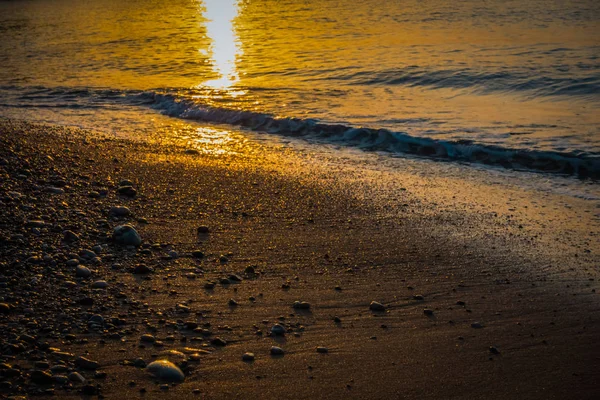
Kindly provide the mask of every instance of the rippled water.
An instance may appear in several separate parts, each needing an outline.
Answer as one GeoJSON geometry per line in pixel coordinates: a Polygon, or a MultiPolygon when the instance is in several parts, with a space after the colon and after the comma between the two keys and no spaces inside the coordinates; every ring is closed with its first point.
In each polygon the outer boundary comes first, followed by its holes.
{"type": "Polygon", "coordinates": [[[579,174],[600,176],[600,4],[595,0],[476,0],[450,1],[312,0],[204,0],[136,0],[128,1],[27,0],[0,2],[0,116],[53,116],[49,119],[96,118],[99,126],[115,130],[133,130],[148,113],[133,113],[131,109],[158,111],[173,117],[239,125],[258,131],[323,139],[383,150],[579,174]]]}

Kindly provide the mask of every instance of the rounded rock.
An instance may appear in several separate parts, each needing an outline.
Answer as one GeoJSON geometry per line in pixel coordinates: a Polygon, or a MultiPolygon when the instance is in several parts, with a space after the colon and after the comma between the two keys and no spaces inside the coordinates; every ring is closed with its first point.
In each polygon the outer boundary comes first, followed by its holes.
{"type": "Polygon", "coordinates": [[[78,277],[85,278],[89,278],[92,274],[91,270],[86,267],[79,265],[76,268],[76,276],[78,277]]]}
{"type": "Polygon", "coordinates": [[[113,232],[113,240],[119,244],[126,245],[141,246],[142,240],[140,236],[133,226],[127,224],[116,227],[113,232]]]}
{"type": "Polygon", "coordinates": [[[384,305],[378,302],[374,301],[372,301],[369,306],[370,310],[375,311],[385,311],[386,309],[384,305]]]}
{"type": "Polygon", "coordinates": [[[285,327],[279,324],[275,324],[271,329],[271,333],[274,335],[278,336],[282,336],[285,335],[286,331],[285,327]]]}
{"type": "Polygon", "coordinates": [[[165,360],[158,360],[149,364],[145,369],[156,378],[168,381],[175,382],[179,382],[184,381],[185,377],[182,371],[176,365],[169,361],[165,360]]]}

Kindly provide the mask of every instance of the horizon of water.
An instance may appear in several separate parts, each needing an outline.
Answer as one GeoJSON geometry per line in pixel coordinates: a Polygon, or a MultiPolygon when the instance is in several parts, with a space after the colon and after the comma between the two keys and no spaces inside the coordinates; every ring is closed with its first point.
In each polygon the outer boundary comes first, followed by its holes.
{"type": "Polygon", "coordinates": [[[368,149],[553,172],[600,178],[600,5],[593,0],[473,1],[420,1],[277,0],[135,0],[129,1],[19,0],[0,2],[0,57],[0,116],[59,122],[87,119],[100,128],[133,136],[142,120],[157,112],[179,119],[228,124],[270,134],[298,136],[368,149]]]}

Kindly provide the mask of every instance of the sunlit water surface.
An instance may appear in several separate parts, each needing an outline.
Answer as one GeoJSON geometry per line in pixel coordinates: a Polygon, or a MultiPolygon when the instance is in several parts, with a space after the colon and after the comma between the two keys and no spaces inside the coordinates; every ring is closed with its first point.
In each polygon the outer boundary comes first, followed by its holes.
{"type": "MultiPolygon", "coordinates": [[[[300,136],[356,145],[364,149],[415,153],[503,165],[506,151],[516,150],[534,154],[535,161],[524,162],[524,166],[547,170],[573,171],[585,159],[584,172],[597,168],[600,175],[600,3],[594,0],[565,1],[559,0],[422,1],[338,0],[170,0],[95,0],[26,0],[0,2],[0,115],[75,124],[82,121],[124,135],[140,135],[139,127],[156,111],[175,118],[236,125],[272,134],[300,136]],[[559,164],[548,164],[548,154],[559,159],[559,164]],[[566,156],[568,167],[560,164],[566,156]]],[[[511,164],[521,157],[509,156],[511,164]]]]}

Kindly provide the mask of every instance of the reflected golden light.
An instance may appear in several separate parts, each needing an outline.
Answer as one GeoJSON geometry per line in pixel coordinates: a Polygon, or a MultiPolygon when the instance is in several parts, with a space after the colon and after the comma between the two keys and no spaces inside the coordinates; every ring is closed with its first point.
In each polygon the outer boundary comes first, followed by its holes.
{"type": "MultiPolygon", "coordinates": [[[[218,78],[206,81],[198,86],[216,89],[226,90],[235,84],[239,79],[236,67],[236,60],[239,50],[234,24],[234,20],[238,14],[238,0],[204,0],[202,10],[206,23],[207,34],[212,42],[207,55],[211,57],[214,71],[218,76],[218,78]]],[[[207,53],[205,49],[198,50],[203,53],[207,53]]],[[[239,93],[232,92],[231,95],[238,95],[239,93]]]]}

